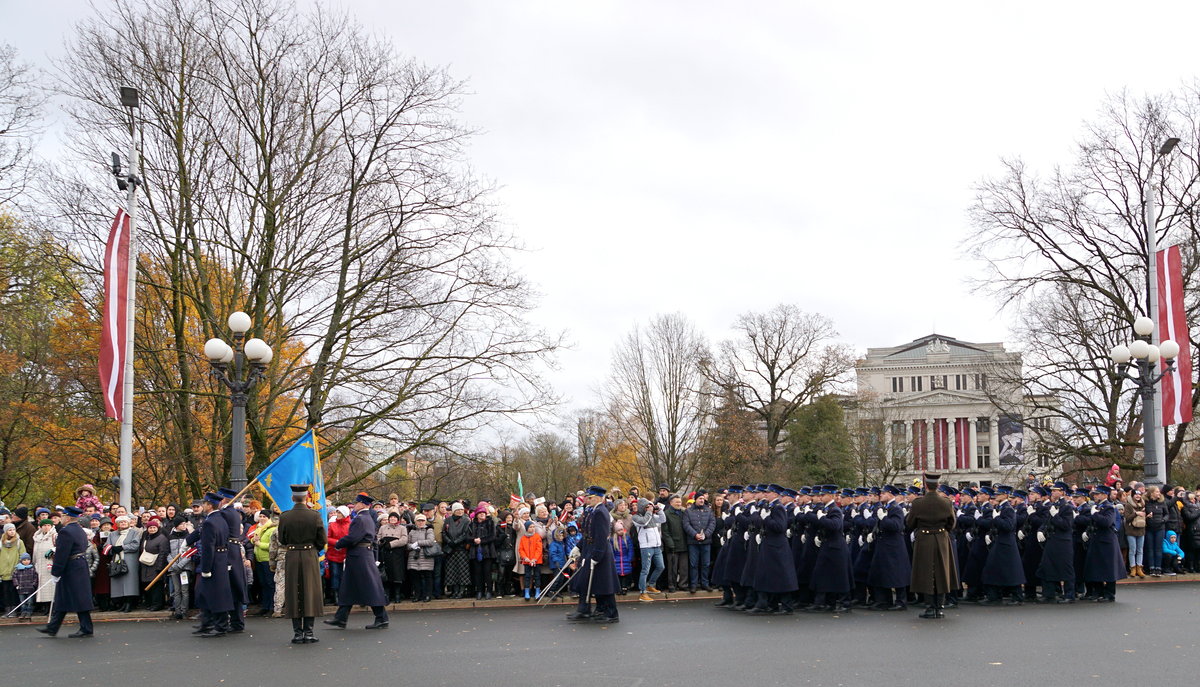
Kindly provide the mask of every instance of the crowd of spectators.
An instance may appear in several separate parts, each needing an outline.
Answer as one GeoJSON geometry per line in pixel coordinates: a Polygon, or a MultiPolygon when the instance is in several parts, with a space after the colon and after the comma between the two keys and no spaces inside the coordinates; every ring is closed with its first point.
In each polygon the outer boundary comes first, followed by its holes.
{"type": "MultiPolygon", "coordinates": [[[[553,593],[564,586],[558,573],[569,566],[569,554],[581,541],[582,490],[556,501],[533,496],[497,507],[485,501],[404,502],[394,494],[374,504],[370,513],[378,520],[377,561],[391,603],[471,598],[484,599],[512,597],[533,602],[558,575],[553,593]]],[[[199,509],[171,504],[130,510],[123,505],[102,505],[89,484],[76,491],[76,506],[85,510],[79,521],[92,540],[86,556],[99,611],[168,610],[181,619],[191,610],[193,557],[187,554],[186,536],[200,525],[199,509]]],[[[721,545],[719,535],[725,525],[725,493],[701,490],[675,495],[664,484],[653,498],[644,498],[636,487],[609,492],[613,524],[610,539],[622,594],[636,594],[641,601],[652,603],[661,592],[712,591],[711,568],[721,545]]],[[[1110,473],[1111,499],[1121,514],[1118,535],[1131,577],[1200,573],[1200,494],[1181,487],[1155,487],[1133,482],[1126,486],[1110,473]]],[[[60,524],[57,508],[0,508],[0,608],[24,619],[46,612],[55,590],[48,569],[60,524]],[[18,610],[18,603],[38,591],[18,610]]],[[[242,513],[244,557],[253,613],[279,614],[282,604],[283,551],[273,541],[279,515],[253,499],[234,505],[242,513]]],[[[323,571],[326,601],[333,603],[345,563],[345,552],[332,545],[349,530],[350,509],[340,505],[330,511],[323,571]]]]}

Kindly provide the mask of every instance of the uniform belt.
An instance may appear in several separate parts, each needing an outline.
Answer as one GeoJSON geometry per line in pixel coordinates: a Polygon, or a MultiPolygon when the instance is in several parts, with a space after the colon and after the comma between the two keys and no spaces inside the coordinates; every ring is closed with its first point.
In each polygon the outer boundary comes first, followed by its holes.
{"type": "Polygon", "coordinates": [[[309,550],[315,548],[310,544],[308,545],[290,545],[286,546],[286,550],[290,551],[301,550],[309,550]]]}
{"type": "Polygon", "coordinates": [[[924,534],[932,534],[937,533],[946,532],[946,529],[942,528],[933,529],[925,528],[921,528],[917,530],[924,534]]]}
{"type": "Polygon", "coordinates": [[[217,547],[216,546],[215,551],[220,552],[224,552],[228,550],[225,548],[217,547]]]}
{"type": "Polygon", "coordinates": [[[238,544],[240,543],[240,539],[234,538],[229,538],[229,543],[238,544]]]}
{"type": "Polygon", "coordinates": [[[74,560],[82,558],[86,556],[86,552],[82,552],[72,555],[71,555],[69,560],[74,560]]]}
{"type": "Polygon", "coordinates": [[[373,543],[369,543],[365,542],[363,543],[359,543],[355,545],[355,547],[364,548],[373,548],[373,543]]]}

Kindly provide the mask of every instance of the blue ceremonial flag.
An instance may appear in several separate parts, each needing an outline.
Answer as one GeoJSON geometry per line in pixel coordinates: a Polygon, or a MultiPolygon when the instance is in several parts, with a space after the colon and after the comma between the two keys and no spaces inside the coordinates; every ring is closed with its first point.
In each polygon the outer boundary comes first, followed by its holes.
{"type": "Polygon", "coordinates": [[[283,512],[291,507],[291,484],[311,484],[309,495],[314,508],[319,510],[322,516],[323,522],[328,522],[328,516],[325,489],[320,464],[319,446],[314,429],[309,431],[261,472],[256,479],[283,512]]]}

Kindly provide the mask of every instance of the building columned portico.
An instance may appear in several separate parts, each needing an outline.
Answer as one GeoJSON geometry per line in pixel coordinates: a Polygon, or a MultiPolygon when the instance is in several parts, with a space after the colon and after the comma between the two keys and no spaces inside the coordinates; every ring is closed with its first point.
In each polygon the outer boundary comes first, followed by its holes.
{"type": "Polygon", "coordinates": [[[885,452],[900,468],[899,479],[910,479],[927,470],[946,474],[944,480],[949,484],[1019,482],[1028,472],[1050,467],[1047,459],[1036,450],[1036,428],[1045,426],[1043,421],[1023,417],[1021,398],[1003,400],[994,387],[1002,380],[1020,377],[1021,354],[1007,351],[1002,343],[970,343],[934,333],[898,347],[870,348],[856,366],[860,399],[866,397],[873,399],[869,404],[859,404],[858,416],[869,413],[881,428],[885,452]]]}

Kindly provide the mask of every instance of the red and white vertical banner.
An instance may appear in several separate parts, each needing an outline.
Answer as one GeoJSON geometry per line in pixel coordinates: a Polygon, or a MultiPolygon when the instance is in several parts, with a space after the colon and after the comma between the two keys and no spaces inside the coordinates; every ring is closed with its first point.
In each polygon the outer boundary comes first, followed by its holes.
{"type": "Polygon", "coordinates": [[[927,453],[928,447],[926,431],[926,420],[913,420],[913,438],[912,442],[914,457],[914,470],[919,471],[928,470],[927,453]]]}
{"type": "MultiPolygon", "coordinates": [[[[1190,422],[1192,418],[1192,361],[1190,351],[1189,327],[1186,321],[1180,251],[1178,245],[1157,252],[1155,257],[1157,270],[1159,320],[1156,324],[1161,340],[1172,340],[1180,346],[1175,369],[1161,379],[1161,394],[1162,426],[1167,426],[1190,422]]],[[[1161,360],[1161,368],[1165,370],[1167,363],[1161,360]]]]}
{"type": "Polygon", "coordinates": [[[970,469],[970,431],[969,418],[955,418],[956,450],[956,468],[961,470],[970,469]]]}
{"type": "Polygon", "coordinates": [[[99,359],[99,376],[106,409],[106,417],[122,420],[126,344],[128,333],[126,329],[126,318],[128,306],[128,284],[131,222],[124,210],[119,209],[113,222],[105,248],[103,269],[104,279],[104,301],[102,331],[99,359]]]}

